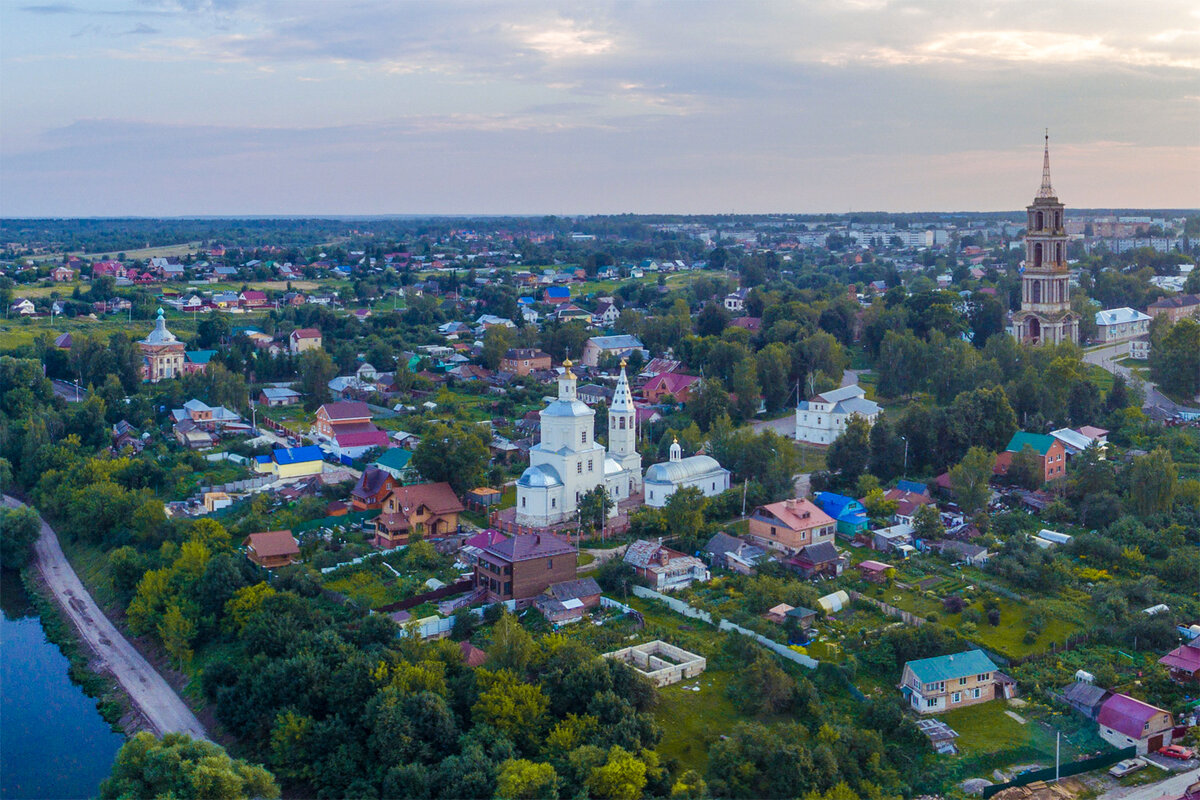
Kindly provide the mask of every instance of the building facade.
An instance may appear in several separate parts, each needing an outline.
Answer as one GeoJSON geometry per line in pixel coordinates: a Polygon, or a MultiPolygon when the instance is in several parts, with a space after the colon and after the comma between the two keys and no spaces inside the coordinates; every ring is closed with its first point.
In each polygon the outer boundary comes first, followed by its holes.
{"type": "Polygon", "coordinates": [[[796,439],[804,443],[829,445],[843,433],[851,416],[858,413],[872,426],[880,413],[880,407],[872,401],[866,399],[863,388],[855,384],[819,394],[808,400],[799,402],[796,411],[796,439]]]}
{"type": "Polygon", "coordinates": [[[981,650],[970,650],[959,653],[907,662],[903,670],[900,688],[913,710],[920,714],[940,713],[957,708],[981,703],[1006,695],[998,668],[981,650]]]}
{"type": "Polygon", "coordinates": [[[728,489],[730,485],[730,471],[721,467],[711,456],[699,455],[683,458],[677,438],[671,445],[668,462],[651,465],[646,472],[644,482],[645,501],[646,505],[658,508],[665,506],[669,498],[677,491],[683,488],[698,488],[705,497],[712,497],[728,489]]]}
{"type": "Polygon", "coordinates": [[[181,342],[166,328],[163,309],[159,307],[155,327],[147,337],[136,344],[142,357],[141,376],[144,381],[155,383],[161,380],[174,378],[184,373],[185,345],[181,342]]]}
{"type": "Polygon", "coordinates": [[[1022,300],[1020,310],[1013,315],[1012,331],[1020,341],[1035,344],[1079,343],[1079,317],[1071,308],[1067,251],[1068,237],[1064,227],[1064,206],[1058,199],[1051,185],[1047,137],[1044,155],[1042,183],[1032,205],[1027,207],[1027,233],[1025,239],[1025,262],[1022,277],[1022,300]]]}
{"type": "Polygon", "coordinates": [[[526,605],[552,585],[576,579],[577,552],[567,541],[553,535],[544,534],[521,534],[482,548],[479,553],[475,566],[474,579],[476,586],[486,591],[486,600],[492,602],[513,600],[526,605]]]}
{"type": "Polygon", "coordinates": [[[559,396],[539,413],[541,441],[529,450],[530,465],[517,482],[516,524],[525,526],[546,527],[576,520],[583,495],[602,485],[615,503],[610,513],[615,516],[617,503],[641,489],[641,458],[636,449],[636,412],[623,365],[614,393],[613,405],[609,411],[609,442],[612,454],[595,441],[595,411],[577,398],[577,379],[568,358],[558,382],[559,396]]]}
{"type": "Polygon", "coordinates": [[[1152,318],[1148,315],[1128,307],[1103,310],[1095,313],[1095,321],[1097,328],[1097,340],[1104,343],[1109,343],[1130,340],[1149,333],[1149,324],[1152,318]]]}

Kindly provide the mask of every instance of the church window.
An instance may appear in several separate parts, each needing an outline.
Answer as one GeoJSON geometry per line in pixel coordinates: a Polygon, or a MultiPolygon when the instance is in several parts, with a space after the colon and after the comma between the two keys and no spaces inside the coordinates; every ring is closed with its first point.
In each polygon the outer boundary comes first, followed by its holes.
{"type": "Polygon", "coordinates": [[[1036,230],[1042,230],[1043,228],[1044,219],[1043,212],[1039,211],[1036,214],[1035,225],[1036,230]]]}
{"type": "Polygon", "coordinates": [[[551,558],[547,560],[547,566],[548,570],[553,568],[553,559],[551,558]]]}
{"type": "Polygon", "coordinates": [[[583,467],[582,462],[577,462],[577,474],[582,474],[583,471],[583,467]]]}
{"type": "Polygon", "coordinates": [[[587,431],[585,430],[581,432],[581,442],[586,444],[587,440],[587,431]]]}
{"type": "Polygon", "coordinates": [[[593,470],[593,460],[589,458],[588,463],[588,472],[592,472],[593,470]]]}
{"type": "Polygon", "coordinates": [[[626,420],[624,417],[620,417],[619,420],[619,429],[624,430],[626,426],[626,420]]]}
{"type": "Polygon", "coordinates": [[[551,498],[551,508],[556,508],[556,498],[551,498]]]}

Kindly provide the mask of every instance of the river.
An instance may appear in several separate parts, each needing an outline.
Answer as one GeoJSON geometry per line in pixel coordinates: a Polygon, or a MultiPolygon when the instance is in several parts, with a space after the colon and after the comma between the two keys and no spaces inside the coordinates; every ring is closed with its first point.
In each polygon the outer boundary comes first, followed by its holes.
{"type": "Polygon", "coordinates": [[[99,713],[94,702],[68,677],[69,660],[48,640],[17,575],[5,570],[0,578],[0,653],[0,798],[95,798],[100,782],[109,774],[115,755],[125,738],[112,730],[99,713]]]}

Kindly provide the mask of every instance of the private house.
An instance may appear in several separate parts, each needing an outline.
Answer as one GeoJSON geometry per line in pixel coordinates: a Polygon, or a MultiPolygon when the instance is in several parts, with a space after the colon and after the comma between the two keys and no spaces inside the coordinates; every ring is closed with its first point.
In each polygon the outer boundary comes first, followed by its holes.
{"type": "Polygon", "coordinates": [[[676,403],[684,403],[688,401],[692,390],[699,380],[698,377],[681,373],[665,372],[654,376],[642,386],[641,392],[644,399],[649,403],[661,403],[665,397],[670,396],[676,403]]]}
{"type": "Polygon", "coordinates": [[[213,356],[218,352],[215,350],[198,350],[196,351],[185,351],[184,355],[183,372],[185,374],[204,373],[213,356]]]}
{"type": "Polygon", "coordinates": [[[1159,659],[1158,662],[1167,668],[1170,678],[1174,681],[1181,683],[1195,683],[1200,680],[1200,646],[1192,644],[1184,644],[1159,659]]]}
{"type": "Polygon", "coordinates": [[[262,308],[268,306],[268,300],[266,294],[260,290],[247,290],[240,293],[238,297],[239,305],[243,308],[262,308]]]}
{"type": "Polygon", "coordinates": [[[313,431],[341,455],[356,458],[371,449],[377,447],[386,448],[388,444],[387,434],[374,427],[371,413],[366,403],[355,401],[341,401],[324,404],[318,409],[313,431]]]}
{"type": "Polygon", "coordinates": [[[929,549],[968,565],[978,567],[983,565],[987,562],[991,555],[987,548],[970,542],[955,540],[942,540],[944,541],[930,542],[926,543],[929,549]]]}
{"type": "Polygon", "coordinates": [[[270,569],[285,566],[294,562],[299,555],[300,549],[290,530],[279,530],[249,534],[243,542],[247,558],[258,566],[270,569]]]}
{"type": "Polygon", "coordinates": [[[724,308],[728,311],[736,313],[744,311],[745,307],[745,300],[749,292],[747,288],[739,288],[724,297],[723,302],[724,308]]]}
{"type": "Polygon", "coordinates": [[[754,574],[759,564],[764,562],[767,557],[766,551],[761,547],[739,538],[719,531],[711,538],[702,550],[712,567],[721,567],[745,575],[754,574]]]}
{"type": "Polygon", "coordinates": [[[416,471],[411,465],[413,451],[397,447],[387,449],[374,463],[373,466],[389,474],[399,483],[410,482],[418,477],[416,471]]]}
{"type": "Polygon", "coordinates": [[[551,357],[540,349],[530,348],[513,348],[506,351],[500,363],[500,371],[514,374],[520,376],[525,376],[535,370],[550,370],[552,365],[551,357]]]}
{"type": "Polygon", "coordinates": [[[1165,316],[1173,323],[1177,322],[1181,319],[1189,317],[1200,318],[1200,295],[1194,294],[1180,294],[1162,298],[1150,304],[1147,309],[1148,315],[1152,317],[1165,316]]]}
{"type": "Polygon", "coordinates": [[[588,384],[577,388],[577,396],[582,402],[592,405],[602,402],[606,404],[611,404],[614,392],[612,388],[603,386],[596,384],[588,384]]]}
{"type": "Polygon", "coordinates": [[[888,575],[888,571],[894,568],[889,564],[873,560],[865,560],[856,565],[857,570],[862,578],[873,583],[881,584],[886,583],[888,575]]]}
{"type": "Polygon", "coordinates": [[[1149,323],[1152,317],[1129,307],[1104,310],[1095,313],[1095,323],[1097,327],[1097,341],[1105,343],[1112,343],[1124,341],[1148,334],[1149,323]]]}
{"type": "Polygon", "coordinates": [[[596,368],[604,355],[610,355],[616,358],[627,358],[635,351],[640,351],[644,358],[648,358],[649,353],[634,335],[619,335],[592,337],[588,339],[584,346],[580,362],[585,366],[596,368]]]}
{"type": "Polygon", "coordinates": [[[268,407],[276,407],[293,405],[300,401],[301,396],[300,393],[292,389],[283,387],[266,387],[260,393],[258,400],[259,403],[268,407]]]}
{"type": "Polygon", "coordinates": [[[594,579],[589,577],[550,585],[545,592],[537,597],[534,604],[538,611],[550,622],[555,625],[562,625],[581,620],[587,611],[600,605],[601,589],[594,579]]]}
{"type": "Polygon", "coordinates": [[[166,328],[163,310],[159,308],[154,329],[144,339],[137,342],[138,349],[142,359],[140,370],[142,381],[154,383],[182,375],[184,371],[185,345],[166,328]]]}
{"type": "Polygon", "coordinates": [[[833,577],[842,573],[843,567],[842,558],[832,541],[823,541],[816,544],[811,544],[801,548],[787,560],[788,565],[803,577],[809,579],[820,577],[833,577]]]}
{"type": "Polygon", "coordinates": [[[596,310],[593,315],[593,321],[597,326],[610,327],[615,325],[620,316],[620,312],[611,300],[603,300],[598,303],[596,310]]]}
{"type": "Polygon", "coordinates": [[[467,565],[473,567],[478,561],[481,551],[486,548],[504,541],[509,537],[496,529],[488,529],[469,537],[464,540],[458,550],[458,560],[467,565]]]}
{"type": "Polygon", "coordinates": [[[794,498],[758,507],[753,510],[748,521],[748,538],[765,547],[790,554],[794,554],[804,547],[825,542],[832,542],[835,532],[836,522],[808,499],[794,498]]]}
{"type": "Polygon", "coordinates": [[[848,538],[852,538],[868,529],[869,523],[865,508],[858,500],[830,492],[820,492],[815,496],[816,504],[829,516],[836,520],[837,533],[848,538]]]}
{"type": "Polygon", "coordinates": [[[897,508],[892,517],[892,521],[897,524],[912,525],[917,509],[925,505],[931,505],[933,501],[926,488],[922,485],[902,485],[910,482],[901,481],[901,485],[885,492],[885,499],[897,502],[897,508]]]}
{"type": "Polygon", "coordinates": [[[570,298],[570,291],[569,287],[563,286],[548,286],[543,293],[543,302],[553,305],[569,302],[570,298]]]}
{"type": "Polygon", "coordinates": [[[730,471],[723,468],[712,456],[696,455],[682,459],[680,446],[676,439],[670,447],[669,461],[652,465],[646,471],[643,483],[643,489],[646,505],[658,508],[663,507],[674,493],[684,488],[697,488],[706,497],[712,497],[728,489],[730,485],[730,471]]]}
{"type": "Polygon", "coordinates": [[[1172,742],[1175,721],[1169,712],[1117,692],[1104,701],[1097,717],[1100,738],[1119,748],[1134,746],[1139,755],[1155,752],[1172,742]]]}
{"type": "Polygon", "coordinates": [[[360,511],[381,509],[388,494],[399,485],[393,476],[386,471],[373,467],[365,468],[350,495],[350,506],[355,511],[360,511]]]}
{"type": "Polygon", "coordinates": [[[627,547],[623,560],[632,566],[638,576],[647,579],[655,591],[669,591],[685,587],[694,582],[707,582],[710,578],[710,573],[706,565],[699,559],[685,554],[662,545],[660,541],[637,540],[627,547]]]}
{"type": "Polygon", "coordinates": [[[27,298],[19,298],[10,305],[10,313],[20,316],[30,316],[36,313],[36,308],[34,303],[27,298]]]}
{"type": "Polygon", "coordinates": [[[323,471],[323,457],[319,447],[311,445],[302,447],[277,449],[269,456],[255,456],[255,470],[262,473],[274,474],[278,479],[285,479],[318,475],[323,471]]]}
{"type": "Polygon", "coordinates": [[[375,530],[374,544],[378,547],[388,549],[407,544],[413,535],[421,537],[438,537],[455,532],[459,527],[458,514],[466,509],[447,482],[399,486],[390,491],[383,502],[380,516],[374,520],[375,530]]]}
{"type": "Polygon", "coordinates": [[[891,526],[871,531],[871,548],[879,552],[894,552],[906,558],[914,552],[913,543],[913,535],[915,530],[910,523],[898,523],[891,526]]]}
{"type": "Polygon", "coordinates": [[[551,534],[520,534],[480,549],[475,567],[474,580],[476,587],[486,590],[486,602],[499,602],[514,600],[521,605],[526,605],[552,585],[576,579],[577,551],[568,541],[551,534]]]}
{"type": "Polygon", "coordinates": [[[1112,695],[1110,691],[1083,681],[1076,681],[1065,687],[1059,696],[1061,700],[1092,721],[1096,721],[1103,705],[1112,695]]]}
{"type": "Polygon", "coordinates": [[[989,701],[996,698],[1012,696],[1011,688],[1014,684],[999,672],[995,664],[981,650],[969,650],[955,654],[910,661],[905,664],[899,688],[913,710],[920,714],[932,714],[989,701]]]}
{"type": "Polygon", "coordinates": [[[1066,451],[1063,443],[1051,435],[1030,433],[1019,431],[1013,435],[1005,450],[997,455],[995,471],[1000,474],[1006,474],[1012,462],[1013,457],[1027,446],[1031,447],[1037,455],[1045,482],[1065,477],[1066,469],[1066,451]]]}
{"type": "Polygon", "coordinates": [[[73,280],[76,274],[75,270],[65,266],[58,266],[51,270],[50,275],[51,280],[55,282],[67,282],[73,280]]]}
{"type": "Polygon", "coordinates": [[[1064,428],[1052,431],[1048,434],[1063,444],[1068,460],[1081,453],[1090,446],[1095,445],[1098,449],[1098,455],[1102,460],[1106,455],[1108,431],[1094,426],[1084,426],[1078,429],[1064,428]]]}
{"type": "Polygon", "coordinates": [[[812,444],[828,445],[840,437],[851,417],[856,414],[864,418],[872,426],[880,413],[879,405],[865,398],[865,391],[859,385],[850,385],[819,394],[797,404],[796,415],[796,440],[812,444]]]}
{"type": "Polygon", "coordinates": [[[317,328],[299,328],[292,331],[288,339],[289,352],[295,356],[309,350],[318,349],[322,347],[322,334],[317,328]]]}

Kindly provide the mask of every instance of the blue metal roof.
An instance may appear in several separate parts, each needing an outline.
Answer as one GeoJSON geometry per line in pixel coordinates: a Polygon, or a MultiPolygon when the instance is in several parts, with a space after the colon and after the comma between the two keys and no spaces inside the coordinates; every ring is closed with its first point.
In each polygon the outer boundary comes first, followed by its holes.
{"type": "Polygon", "coordinates": [[[856,499],[829,492],[821,492],[816,495],[816,500],[824,512],[837,519],[849,519],[859,517],[865,517],[865,509],[856,499]]]}
{"type": "Polygon", "coordinates": [[[905,480],[900,480],[897,485],[898,490],[921,494],[928,494],[928,489],[926,485],[920,482],[905,480]]]}
{"type": "Polygon", "coordinates": [[[303,447],[276,449],[273,454],[275,462],[280,465],[284,465],[323,460],[323,454],[318,446],[311,445],[303,447]]]}

